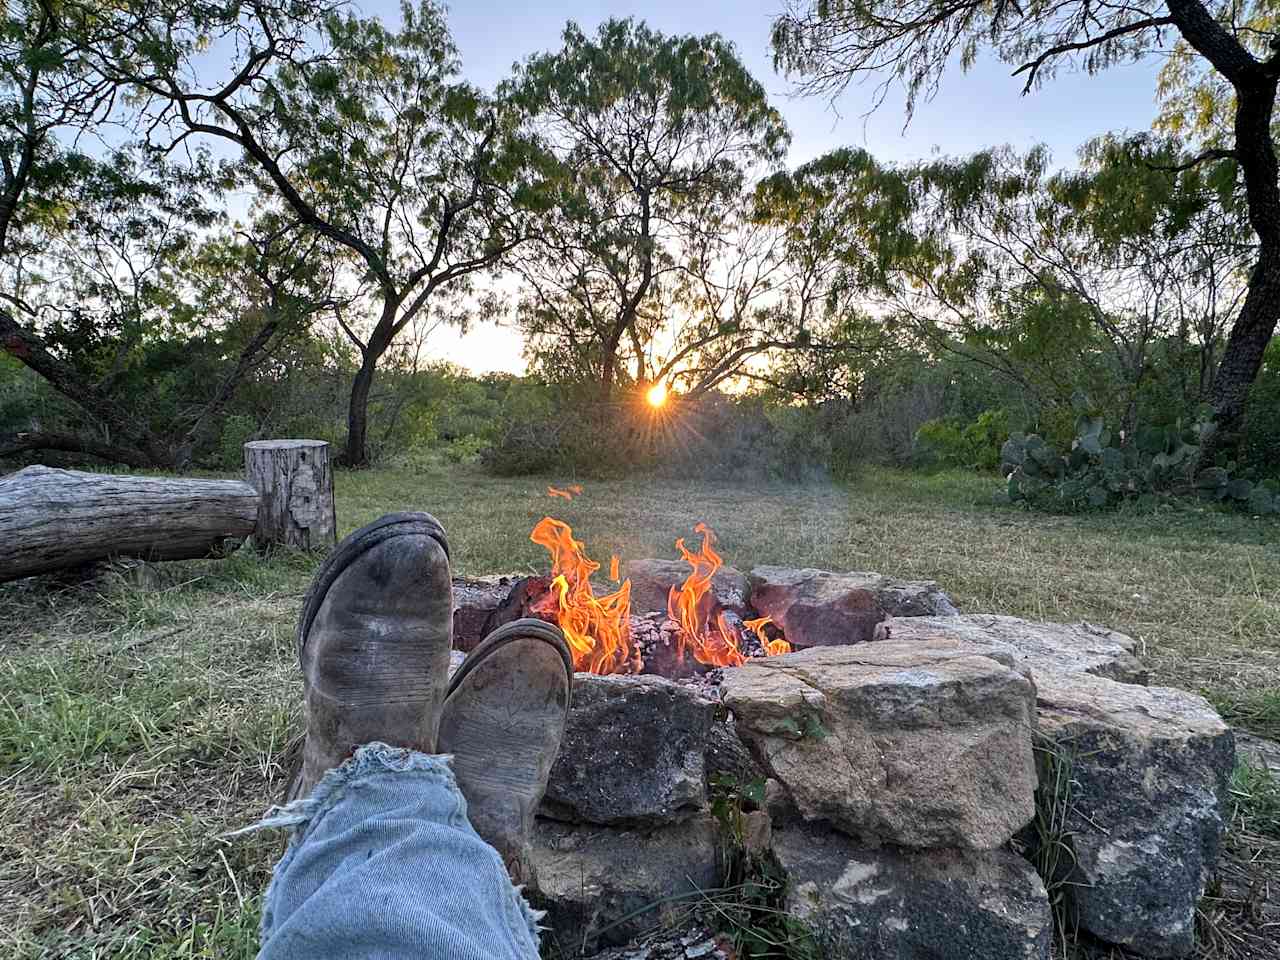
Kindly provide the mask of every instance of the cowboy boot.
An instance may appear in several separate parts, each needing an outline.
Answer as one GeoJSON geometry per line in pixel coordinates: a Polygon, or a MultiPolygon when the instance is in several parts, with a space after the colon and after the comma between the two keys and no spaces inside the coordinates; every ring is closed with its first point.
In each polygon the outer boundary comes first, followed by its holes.
{"type": "Polygon", "coordinates": [[[326,772],[350,757],[358,746],[377,741],[435,754],[440,713],[447,682],[452,634],[452,596],[447,542],[441,524],[425,512],[389,514],[346,537],[321,565],[306,596],[297,632],[298,653],[304,680],[306,733],[300,757],[286,790],[286,801],[306,796],[326,772]]]}
{"type": "Polygon", "coordinates": [[[559,751],[569,708],[573,674],[570,651],[559,628],[537,619],[523,619],[507,623],[490,634],[466,659],[451,680],[441,719],[438,748],[441,753],[453,755],[453,772],[467,803],[468,818],[477,833],[501,855],[515,884],[534,883],[530,843],[534,815],[545,792],[550,771],[559,751]]]}

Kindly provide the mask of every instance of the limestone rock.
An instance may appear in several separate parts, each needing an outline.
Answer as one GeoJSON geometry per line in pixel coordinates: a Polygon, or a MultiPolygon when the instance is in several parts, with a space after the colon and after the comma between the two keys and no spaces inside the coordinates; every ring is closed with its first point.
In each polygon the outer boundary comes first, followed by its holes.
{"type": "Polygon", "coordinates": [[[953,617],[896,617],[883,623],[890,639],[909,640],[940,635],[981,646],[1005,648],[1012,652],[1016,661],[1029,667],[1036,678],[1044,671],[1083,672],[1127,683],[1147,683],[1148,672],[1135,656],[1137,642],[1127,635],[1088,623],[1066,624],[1027,621],[1019,618],[986,614],[967,614],[953,617]]]}
{"type": "Polygon", "coordinates": [[[1051,747],[1042,752],[1042,768],[1051,773],[1050,763],[1064,764],[1071,790],[1066,796],[1065,838],[1073,850],[1074,865],[1066,878],[1068,903],[1081,927],[1099,938],[1151,957],[1185,956],[1194,949],[1195,909],[1217,860],[1224,828],[1222,806],[1235,754],[1231,731],[1204,698],[1171,688],[1129,685],[1081,673],[1046,671],[1037,675],[1039,730],[1051,747]]]}
{"type": "Polygon", "coordinates": [[[580,951],[624,944],[648,930],[671,926],[687,909],[687,901],[668,901],[650,910],[638,911],[665,899],[718,885],[720,866],[717,823],[712,817],[704,816],[647,831],[539,821],[535,829],[533,861],[539,888],[533,897],[534,905],[548,911],[544,944],[566,956],[578,956],[580,951]]]}
{"type": "MultiPolygon", "coordinates": [[[[629,562],[626,567],[626,575],[631,581],[631,599],[633,611],[642,613],[667,610],[670,590],[683,584],[691,572],[691,566],[683,560],[642,559],[629,562]]],[[[722,607],[736,611],[743,611],[747,606],[751,588],[747,576],[732,567],[723,566],[712,578],[711,591],[722,607]]]]}
{"type": "Polygon", "coordinates": [[[552,769],[541,813],[558,820],[601,824],[658,823],[684,818],[702,809],[706,803],[706,755],[714,704],[692,689],[655,676],[601,676],[576,674],[573,698],[560,753],[552,769]]]}
{"type": "Polygon", "coordinates": [[[734,713],[738,729],[769,774],[784,785],[805,819],[827,821],[867,844],[891,843],[909,847],[963,847],[989,849],[1002,845],[1033,818],[1036,775],[1032,749],[1033,684],[1011,664],[1009,653],[935,637],[912,642],[893,641],[850,647],[819,647],[788,655],[753,660],[723,673],[723,700],[734,713]]]}
{"type": "Polygon", "coordinates": [[[751,570],[751,605],[760,615],[771,617],[794,647],[853,644],[881,638],[876,625],[887,617],[908,616],[950,616],[959,613],[944,592],[933,581],[899,581],[871,572],[837,573],[819,570],[763,566],[751,570]]]}
{"type": "Polygon", "coordinates": [[[967,960],[1049,960],[1054,925],[1044,885],[1028,863],[1008,851],[937,850],[908,852],[890,848],[860,849],[846,838],[797,827],[774,833],[774,852],[789,879],[787,910],[810,927],[826,960],[935,960],[952,957],[967,960]]]}

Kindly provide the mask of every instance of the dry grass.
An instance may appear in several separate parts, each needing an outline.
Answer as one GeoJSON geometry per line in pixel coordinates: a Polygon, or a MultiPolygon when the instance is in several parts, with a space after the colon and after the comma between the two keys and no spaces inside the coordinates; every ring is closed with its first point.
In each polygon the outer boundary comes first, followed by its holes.
{"type": "MultiPolygon", "coordinates": [[[[221,836],[258,816],[279,787],[278,750],[295,721],[299,694],[292,644],[293,618],[316,560],[302,556],[264,561],[244,552],[226,561],[166,565],[157,584],[141,587],[120,578],[68,586],[44,579],[0,587],[0,869],[0,956],[251,957],[256,949],[256,912],[280,839],[221,836]]],[[[853,486],[767,487],[641,479],[590,483],[573,503],[547,498],[546,479],[494,480],[463,467],[418,472],[385,470],[337,476],[338,512],[342,533],[393,509],[428,509],[445,523],[460,573],[538,570],[544,559],[526,533],[547,512],[569,521],[597,558],[676,557],[672,542],[704,519],[716,529],[724,555],[742,569],[766,561],[939,579],[963,609],[1106,624],[1139,637],[1157,680],[1203,691],[1259,734],[1280,731],[1280,527],[1210,510],[1050,519],[990,504],[991,479],[950,474],[928,477],[873,470],[853,486]]],[[[1236,812],[1239,857],[1276,855],[1251,800],[1236,812]]],[[[1234,908],[1210,930],[1230,930],[1243,908],[1234,908]]]]}

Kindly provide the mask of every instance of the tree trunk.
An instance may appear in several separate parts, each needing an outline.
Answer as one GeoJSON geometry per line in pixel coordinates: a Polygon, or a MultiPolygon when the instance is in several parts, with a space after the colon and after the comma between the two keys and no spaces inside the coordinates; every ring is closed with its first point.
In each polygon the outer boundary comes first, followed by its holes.
{"type": "Polygon", "coordinates": [[[250,485],[235,481],[108,475],[30,466],[0,479],[0,582],[68,568],[111,557],[135,557],[147,560],[180,560],[216,555],[226,549],[226,540],[242,540],[254,532],[259,496],[250,485]]]}
{"type": "Polygon", "coordinates": [[[260,495],[253,541],[256,548],[263,551],[276,547],[306,550],[331,548],[336,542],[336,524],[332,474],[329,463],[328,444],[322,440],[290,440],[249,441],[244,446],[246,480],[260,495]]]}
{"type": "MultiPolygon", "coordinates": [[[[1215,453],[1229,444],[1239,428],[1250,390],[1261,368],[1265,351],[1275,331],[1280,313],[1280,250],[1268,251],[1264,247],[1250,280],[1246,299],[1229,335],[1225,350],[1214,375],[1210,393],[1217,429],[1206,449],[1215,453]]],[[[1202,466],[1212,465],[1206,456],[1202,461],[1202,466]]]]}
{"type": "Polygon", "coordinates": [[[376,373],[377,356],[370,350],[365,353],[363,361],[353,380],[349,402],[348,421],[348,431],[345,450],[342,459],[344,465],[350,467],[368,466],[367,436],[368,424],[368,402],[371,389],[376,373]]]}

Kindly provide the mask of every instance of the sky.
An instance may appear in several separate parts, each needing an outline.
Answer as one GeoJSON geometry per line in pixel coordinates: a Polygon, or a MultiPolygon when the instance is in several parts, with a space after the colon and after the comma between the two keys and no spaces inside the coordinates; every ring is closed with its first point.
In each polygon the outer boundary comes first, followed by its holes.
{"type": "MultiPolygon", "coordinates": [[[[864,147],[881,160],[908,161],[936,155],[962,155],[1005,143],[1020,149],[1046,143],[1058,164],[1071,165],[1077,148],[1090,138],[1109,131],[1138,131],[1148,128],[1155,115],[1154,89],[1159,60],[1115,67],[1095,76],[1065,71],[1029,96],[1021,96],[1021,79],[1010,77],[1010,68],[988,57],[965,73],[956,66],[947,71],[935,100],[918,104],[911,125],[905,129],[902,95],[895,87],[877,111],[866,117],[873,100],[873,84],[850,87],[834,106],[826,99],[794,97],[787,80],[773,71],[768,41],[771,20],[783,9],[783,0],[648,0],[643,5],[615,0],[528,1],[524,7],[492,0],[457,0],[449,12],[449,24],[461,53],[465,78],[489,89],[509,74],[512,64],[536,52],[559,48],[564,22],[572,19],[589,32],[610,16],[632,16],[667,34],[716,32],[734,43],[744,62],[765,87],[793,132],[789,164],[799,164],[838,146],[864,147]]],[[[523,371],[520,340],[515,331],[482,324],[463,336],[452,330],[435,333],[430,344],[433,355],[483,372],[490,370],[523,371]]],[[[359,9],[393,24],[399,20],[399,0],[360,0],[359,9]]]]}

